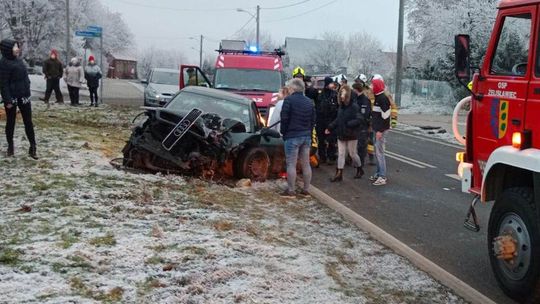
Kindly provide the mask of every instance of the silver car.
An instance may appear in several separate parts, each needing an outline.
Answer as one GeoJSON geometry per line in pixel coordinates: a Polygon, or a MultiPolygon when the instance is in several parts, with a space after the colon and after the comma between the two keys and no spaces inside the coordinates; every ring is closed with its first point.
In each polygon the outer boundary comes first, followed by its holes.
{"type": "Polygon", "coordinates": [[[167,103],[179,90],[179,82],[180,74],[179,70],[162,68],[153,68],[148,75],[147,79],[143,79],[141,82],[146,85],[144,92],[144,106],[156,106],[160,107],[167,103]]]}

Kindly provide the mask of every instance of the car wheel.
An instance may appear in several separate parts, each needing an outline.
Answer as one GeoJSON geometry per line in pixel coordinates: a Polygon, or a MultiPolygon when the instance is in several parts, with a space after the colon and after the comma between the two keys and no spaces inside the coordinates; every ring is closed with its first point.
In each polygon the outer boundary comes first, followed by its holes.
{"type": "Polygon", "coordinates": [[[529,188],[511,188],[505,190],[497,199],[491,213],[488,228],[488,246],[491,265],[498,283],[506,294],[515,300],[522,301],[527,299],[536,298],[540,295],[540,291],[536,288],[539,283],[540,271],[540,234],[535,204],[533,198],[533,191],[529,188]]]}
{"type": "Polygon", "coordinates": [[[265,181],[268,177],[268,173],[270,165],[270,159],[267,152],[261,148],[252,148],[248,149],[241,154],[239,158],[237,171],[240,178],[248,178],[254,181],[260,182],[265,181]]]}

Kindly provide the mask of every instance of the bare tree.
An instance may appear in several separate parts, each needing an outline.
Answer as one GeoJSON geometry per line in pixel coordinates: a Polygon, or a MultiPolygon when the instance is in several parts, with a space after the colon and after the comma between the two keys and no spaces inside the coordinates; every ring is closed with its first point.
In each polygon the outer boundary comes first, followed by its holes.
{"type": "Polygon", "coordinates": [[[307,60],[310,62],[305,64],[320,68],[320,71],[314,71],[316,72],[333,73],[335,74],[345,72],[346,66],[347,52],[345,48],[345,38],[341,34],[334,32],[326,32],[321,35],[322,40],[319,48],[308,51],[307,60]]]}
{"type": "Polygon", "coordinates": [[[346,44],[348,53],[347,60],[348,71],[353,74],[359,74],[361,73],[369,76],[375,73],[380,73],[379,69],[383,63],[382,50],[382,41],[366,32],[359,32],[357,33],[351,33],[349,36],[346,44]]]}
{"type": "MultiPolygon", "coordinates": [[[[260,49],[266,51],[272,51],[279,47],[279,43],[276,43],[273,39],[270,33],[265,31],[261,31],[259,39],[260,49]]],[[[234,37],[235,39],[244,40],[250,45],[256,45],[256,32],[253,28],[252,30],[245,29],[241,31],[234,37]]]]}

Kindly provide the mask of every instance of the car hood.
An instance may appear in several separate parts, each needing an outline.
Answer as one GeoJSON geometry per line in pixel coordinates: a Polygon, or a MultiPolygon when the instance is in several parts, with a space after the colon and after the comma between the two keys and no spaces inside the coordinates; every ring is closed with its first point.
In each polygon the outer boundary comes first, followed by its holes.
{"type": "Polygon", "coordinates": [[[148,86],[148,87],[153,89],[154,90],[159,94],[165,94],[172,95],[179,91],[180,90],[178,85],[170,85],[162,84],[150,83],[148,86]]]}

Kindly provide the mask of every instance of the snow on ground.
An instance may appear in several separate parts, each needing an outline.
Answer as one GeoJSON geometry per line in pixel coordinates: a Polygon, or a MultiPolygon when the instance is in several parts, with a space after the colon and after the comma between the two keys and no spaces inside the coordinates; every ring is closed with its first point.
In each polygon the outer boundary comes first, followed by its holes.
{"type": "Polygon", "coordinates": [[[40,161],[33,161],[26,156],[27,143],[20,122],[16,132],[16,158],[0,157],[0,173],[3,178],[0,189],[0,302],[79,303],[114,302],[137,303],[464,303],[456,295],[346,221],[338,214],[310,199],[283,200],[277,195],[283,182],[279,181],[257,184],[250,188],[233,188],[195,179],[164,175],[138,174],[116,170],[109,165],[110,159],[121,155],[120,151],[130,133],[129,122],[138,111],[105,106],[97,109],[56,106],[47,111],[38,103],[34,112],[39,144],[40,161]]]}

